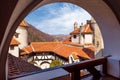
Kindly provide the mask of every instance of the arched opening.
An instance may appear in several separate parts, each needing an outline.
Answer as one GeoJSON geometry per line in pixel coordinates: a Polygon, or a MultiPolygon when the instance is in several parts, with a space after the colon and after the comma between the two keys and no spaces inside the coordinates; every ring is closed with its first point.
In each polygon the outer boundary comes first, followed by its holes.
{"type": "MultiPolygon", "coordinates": [[[[76,60],[75,58],[74,61],[71,63],[78,62],[79,62],[86,59],[82,59],[87,57],[82,56],[83,54],[88,55],[91,59],[96,58],[102,57],[103,55],[102,50],[103,52],[103,44],[102,37],[100,31],[96,22],[90,15],[88,12],[81,8],[76,5],[68,3],[62,2],[58,2],[60,3],[53,3],[44,5],[32,12],[25,18],[28,23],[28,43],[31,43],[27,46],[32,46],[33,52],[35,52],[33,53],[31,53],[31,50],[29,54],[34,54],[34,53],[42,55],[42,56],[50,57],[51,55],[47,54],[49,53],[51,53],[53,57],[58,57],[58,59],[62,60],[63,64],[69,64],[70,62],[69,58],[70,54],[72,54],[73,51],[77,53],[80,59],[76,60]],[[57,36],[61,38],[61,40],[57,40],[56,36],[57,36]],[[47,38],[47,41],[45,37],[45,36],[48,37],[48,35],[52,37],[47,38]],[[32,27],[34,27],[38,29],[36,32],[36,29],[30,27],[33,25],[32,27]],[[41,51],[42,48],[45,53],[44,53],[41,52],[41,51]],[[47,47],[52,48],[51,50],[49,49],[47,49],[47,47]],[[45,33],[49,34],[43,36],[43,34],[47,34],[45,33]],[[39,45],[39,47],[34,47],[37,45],[39,45]],[[40,47],[46,47],[46,49],[40,47]],[[36,51],[38,48],[40,51],[36,51]],[[81,52],[79,51],[83,51],[83,53],[79,53],[81,52]],[[53,40],[51,39],[49,38],[53,38],[53,40]],[[54,52],[55,53],[52,53],[50,52],[54,52]],[[39,29],[40,32],[38,32],[39,29]],[[64,36],[64,37],[60,37],[62,36],[64,36]],[[54,47],[52,46],[53,44],[54,46],[54,47]],[[59,51],[63,50],[62,51],[62,52],[59,51]],[[43,39],[40,38],[42,37],[43,39]],[[68,40],[69,37],[69,42],[68,40]],[[79,26],[78,24],[79,22],[79,26]],[[79,55],[81,54],[81,56],[79,55]],[[76,21],[78,22],[75,22],[76,21]],[[76,31],[78,32],[75,32],[76,31]],[[63,38],[65,39],[62,39],[63,38]],[[74,48],[71,48],[72,47],[74,48]],[[45,54],[43,55],[42,54],[45,54]]],[[[27,37],[22,37],[26,34],[24,32],[24,35],[19,39],[24,39],[27,37]]],[[[23,56],[29,53],[28,52],[25,52],[27,53],[21,56],[25,57],[23,56]]],[[[35,55],[38,56],[40,57],[40,55],[35,55]]],[[[52,59],[54,60],[56,58],[52,59]]],[[[38,61],[41,62],[41,60],[38,61]]],[[[32,59],[35,60],[37,59],[32,59]]],[[[23,34],[23,31],[22,32],[23,34]]]]}
{"type": "MultiPolygon", "coordinates": [[[[82,1],[78,1],[70,0],[72,1],[64,0],[60,0],[60,1],[64,1],[72,3],[80,6],[87,10],[88,12],[92,14],[95,19],[98,23],[100,27],[102,33],[105,46],[104,55],[108,55],[110,54],[114,56],[114,57],[118,57],[120,51],[119,48],[120,47],[119,42],[120,40],[119,35],[120,31],[119,30],[120,26],[114,14],[110,8],[102,1],[87,1],[87,5],[85,1],[81,0],[82,1]],[[104,11],[104,15],[103,13],[104,11]],[[106,17],[108,18],[105,18],[106,17]]],[[[1,57],[0,62],[1,62],[2,64],[0,70],[4,73],[0,75],[6,76],[5,75],[5,66],[6,60],[7,52],[10,40],[12,36],[15,31],[16,28],[21,20],[36,6],[40,3],[40,6],[45,4],[47,3],[51,3],[52,1],[38,1],[31,3],[31,8],[30,6],[28,7],[29,6],[25,7],[29,9],[26,9],[26,11],[23,10],[23,11],[19,17],[19,18],[16,16],[17,19],[12,19],[15,21],[11,22],[12,20],[9,21],[9,26],[7,26],[7,28],[5,32],[4,38],[2,40],[1,47],[0,52],[1,50],[1,57]],[[8,37],[9,32],[10,34],[8,37]],[[5,62],[3,62],[3,64],[2,61],[3,61],[5,61],[5,62]],[[6,54],[3,54],[4,53],[6,54]]],[[[55,2],[59,1],[58,0],[55,0],[57,1],[53,1],[55,2]]],[[[2,77],[1,79],[3,79],[2,77]]]]}

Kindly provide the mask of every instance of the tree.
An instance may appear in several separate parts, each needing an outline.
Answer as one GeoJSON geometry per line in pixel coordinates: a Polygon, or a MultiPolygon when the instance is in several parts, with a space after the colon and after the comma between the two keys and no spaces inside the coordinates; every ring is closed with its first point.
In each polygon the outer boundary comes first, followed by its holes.
{"type": "Polygon", "coordinates": [[[57,60],[53,60],[50,64],[50,68],[63,65],[61,61],[57,60]]]}

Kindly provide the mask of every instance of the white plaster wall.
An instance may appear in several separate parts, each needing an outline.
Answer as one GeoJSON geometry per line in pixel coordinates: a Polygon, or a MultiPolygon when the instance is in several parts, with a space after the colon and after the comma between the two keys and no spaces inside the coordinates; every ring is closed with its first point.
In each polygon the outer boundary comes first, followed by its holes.
{"type": "Polygon", "coordinates": [[[103,56],[103,52],[104,46],[102,35],[100,30],[99,27],[95,21],[93,21],[95,22],[90,25],[94,28],[94,39],[95,53],[95,58],[98,58],[103,56]]]}
{"type": "Polygon", "coordinates": [[[115,57],[111,57],[107,59],[109,60],[108,64],[109,68],[108,66],[108,72],[109,74],[114,76],[120,79],[120,59],[116,59],[115,57]]]}
{"type": "Polygon", "coordinates": [[[69,56],[69,63],[74,63],[72,61],[73,60],[75,62],[80,62],[80,60],[78,59],[74,59],[74,58],[71,53],[69,56]],[[72,57],[72,60],[71,59],[72,57]]]}
{"type": "MultiPolygon", "coordinates": [[[[46,58],[51,59],[55,59],[55,56],[51,55],[47,55],[47,57],[45,56],[45,59],[48,59],[46,58]]],[[[37,55],[38,59],[44,59],[44,57],[42,55],[38,55],[38,57],[37,55]]],[[[34,60],[36,57],[36,56],[34,56],[34,60]]]]}
{"type": "MultiPolygon", "coordinates": [[[[37,57],[38,59],[42,59],[43,60],[36,61],[34,62],[38,63],[33,65],[40,67],[41,69],[50,68],[50,64],[46,63],[43,65],[40,64],[43,62],[47,62],[51,63],[53,58],[53,60],[55,60],[55,56],[51,55],[47,55],[47,57],[45,56],[44,58],[42,55],[38,55],[37,57]],[[48,59],[48,60],[47,61],[47,59],[48,59]]],[[[58,60],[62,62],[64,64],[68,64],[68,62],[66,62],[62,59],[57,56],[56,55],[56,60],[58,60]]],[[[34,56],[34,60],[36,57],[36,56],[34,56]]]]}
{"type": "Polygon", "coordinates": [[[17,31],[16,29],[17,34],[18,32],[19,34],[18,38],[15,38],[20,42],[19,46],[21,50],[23,47],[27,47],[28,45],[28,33],[26,28],[24,27],[18,26],[17,31]]]}
{"type": "Polygon", "coordinates": [[[72,63],[71,57],[72,57],[71,53],[69,56],[69,63],[72,63]]]}
{"type": "Polygon", "coordinates": [[[9,46],[9,51],[8,52],[14,56],[17,57],[19,57],[19,47],[18,46],[14,46],[14,49],[12,51],[9,46]]]}
{"type": "Polygon", "coordinates": [[[91,34],[85,34],[85,43],[91,43],[92,45],[93,41],[93,35],[91,34]]]}
{"type": "Polygon", "coordinates": [[[85,42],[83,35],[79,36],[81,37],[80,40],[80,44],[84,44],[85,42]]]}
{"type": "Polygon", "coordinates": [[[50,64],[48,63],[43,63],[40,67],[41,69],[45,69],[50,68],[50,64]]]}
{"type": "Polygon", "coordinates": [[[76,35],[76,38],[73,37],[74,35],[70,35],[73,36],[71,37],[71,41],[74,43],[79,43],[79,35],[78,34],[74,34],[76,35]]]}
{"type": "Polygon", "coordinates": [[[50,68],[50,64],[48,64],[52,62],[52,60],[39,60],[39,61],[35,61],[37,64],[34,64],[36,66],[40,67],[42,69],[50,68]],[[41,65],[42,62],[50,62],[46,64],[46,63],[45,64],[44,63],[41,65]],[[44,65],[43,65],[44,64],[44,65]]]}
{"type": "MultiPolygon", "coordinates": [[[[40,57],[39,55],[38,57],[37,55],[38,59],[43,59],[38,61],[34,61],[38,64],[33,64],[36,66],[40,67],[42,69],[50,68],[50,64],[46,63],[45,63],[41,65],[41,63],[46,61],[47,62],[51,63],[53,61],[51,60],[44,60],[44,56],[43,58],[41,55],[40,57]]],[[[49,55],[46,57],[45,58],[46,59],[49,58],[54,58],[54,56],[50,55],[49,55]]],[[[36,57],[36,56],[34,56],[34,60],[36,57]]]]}

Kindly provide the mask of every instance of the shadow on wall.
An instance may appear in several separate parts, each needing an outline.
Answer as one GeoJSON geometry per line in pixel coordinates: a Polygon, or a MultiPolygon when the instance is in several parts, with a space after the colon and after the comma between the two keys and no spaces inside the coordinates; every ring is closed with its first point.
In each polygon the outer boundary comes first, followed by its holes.
{"type": "Polygon", "coordinates": [[[103,48],[98,51],[97,52],[95,56],[95,58],[98,58],[103,57],[103,51],[104,49],[103,48]]]}

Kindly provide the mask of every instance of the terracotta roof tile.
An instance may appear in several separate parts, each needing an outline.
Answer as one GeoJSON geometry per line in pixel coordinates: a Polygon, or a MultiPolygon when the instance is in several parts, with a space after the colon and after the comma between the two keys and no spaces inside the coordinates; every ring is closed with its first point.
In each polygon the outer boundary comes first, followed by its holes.
{"type": "Polygon", "coordinates": [[[75,30],[70,33],[71,34],[79,34],[80,32],[80,28],[76,28],[75,30]]]}
{"type": "Polygon", "coordinates": [[[62,43],[65,44],[78,47],[83,47],[84,45],[85,44],[80,44],[71,42],[71,37],[72,36],[68,37],[64,40],[63,41],[62,43]]]}
{"type": "Polygon", "coordinates": [[[73,52],[79,53],[78,54],[78,56],[89,59],[91,58],[83,51],[82,52],[82,48],[80,48],[73,46],[64,44],[60,42],[33,42],[30,44],[33,48],[33,52],[53,52],[60,56],[61,56],[68,59],[69,55],[73,52]]]}
{"type": "Polygon", "coordinates": [[[74,59],[79,59],[78,53],[74,52],[71,53],[74,59]]]}
{"type": "Polygon", "coordinates": [[[20,26],[24,27],[28,27],[28,25],[26,21],[24,19],[20,24],[20,26]]]}
{"type": "Polygon", "coordinates": [[[10,43],[10,45],[16,45],[20,44],[20,42],[14,38],[13,37],[10,43]]]}
{"type": "Polygon", "coordinates": [[[69,55],[73,52],[79,53],[78,54],[78,56],[81,57],[88,59],[90,59],[90,57],[81,49],[83,48],[80,48],[68,45],[62,45],[62,46],[58,48],[55,50],[54,51],[55,53],[68,59],[69,55]]]}
{"type": "Polygon", "coordinates": [[[85,24],[84,26],[85,28],[83,32],[84,33],[92,33],[93,32],[90,26],[90,24],[85,24]]]}
{"type": "Polygon", "coordinates": [[[94,55],[95,51],[94,53],[95,49],[95,47],[93,46],[89,46],[91,47],[81,49],[87,54],[89,54],[87,55],[93,59],[95,56],[94,55]]]}
{"type": "Polygon", "coordinates": [[[11,78],[17,75],[18,75],[30,72],[34,71],[41,70],[41,69],[23,60],[19,58],[15,57],[10,54],[8,54],[8,77],[11,78]]]}
{"type": "Polygon", "coordinates": [[[72,43],[71,42],[71,36],[67,37],[64,41],[63,39],[63,43],[68,44],[72,43]]]}
{"type": "Polygon", "coordinates": [[[36,52],[40,52],[47,51],[45,52],[49,51],[52,51],[53,50],[62,44],[61,42],[32,42],[31,45],[34,49],[32,50],[36,52]]]}
{"type": "MultiPolygon", "coordinates": [[[[82,26],[84,27],[84,29],[82,33],[92,33],[93,32],[91,26],[90,28],[90,24],[86,24],[82,26]]],[[[76,28],[75,30],[70,33],[71,34],[79,34],[80,32],[80,28],[76,28]]]]}
{"type": "Polygon", "coordinates": [[[30,46],[22,48],[22,53],[21,51],[20,55],[29,54],[34,51],[33,50],[33,49],[31,45],[30,46]]]}

